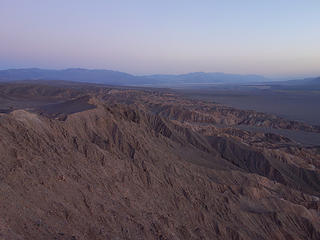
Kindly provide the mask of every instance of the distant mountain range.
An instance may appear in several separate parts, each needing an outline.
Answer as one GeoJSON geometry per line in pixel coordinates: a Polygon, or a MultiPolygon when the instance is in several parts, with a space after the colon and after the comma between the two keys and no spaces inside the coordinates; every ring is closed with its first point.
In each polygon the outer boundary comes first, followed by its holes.
{"type": "Polygon", "coordinates": [[[316,77],[318,78],[309,78],[294,80],[287,81],[283,82],[284,84],[297,85],[320,85],[320,77],[316,77]]]}
{"type": "Polygon", "coordinates": [[[153,75],[145,76],[146,78],[151,79],[155,81],[170,83],[175,84],[197,84],[224,83],[239,83],[260,82],[264,82],[269,80],[263,76],[257,75],[249,75],[229,74],[217,72],[215,73],[195,72],[193,73],[184,74],[176,75],[153,75]]]}
{"type": "Polygon", "coordinates": [[[274,90],[276,88],[278,89],[289,90],[298,91],[296,90],[302,91],[300,90],[315,91],[319,91],[320,89],[320,77],[315,77],[317,78],[309,78],[294,80],[285,81],[275,82],[270,83],[270,84],[274,90]]]}
{"type": "Polygon", "coordinates": [[[16,69],[0,70],[0,81],[10,81],[33,80],[60,80],[82,82],[96,83],[116,85],[132,85],[136,86],[149,85],[158,85],[162,86],[186,84],[198,84],[233,83],[241,83],[264,82],[269,80],[263,76],[255,75],[244,75],[220,73],[209,73],[199,72],[177,75],[152,75],[138,76],[116,71],[108,70],[91,70],[79,68],[66,69],[62,70],[50,70],[34,68],[29,68],[25,69],[16,69]]]}
{"type": "MultiPolygon", "coordinates": [[[[25,69],[16,69],[0,70],[0,81],[5,82],[10,81],[33,80],[59,80],[79,82],[95,83],[112,85],[129,86],[172,86],[185,85],[228,84],[267,83],[272,80],[260,75],[250,75],[230,74],[217,72],[213,73],[197,72],[185,74],[171,75],[167,74],[149,75],[139,76],[117,71],[107,70],[92,70],[80,68],[75,68],[59,70],[53,70],[34,68],[27,68],[25,69]]],[[[278,82],[273,82],[273,84],[280,85],[288,85],[292,86],[307,85],[320,85],[320,77],[318,78],[311,78],[299,80],[284,81],[278,82]]]]}
{"type": "Polygon", "coordinates": [[[135,76],[125,73],[116,71],[106,70],[92,70],[76,68],[71,69],[57,70],[52,70],[33,68],[26,69],[14,69],[4,70],[0,71],[0,81],[10,81],[33,80],[60,80],[80,82],[99,83],[105,84],[120,85],[137,85],[146,84],[149,82],[144,78],[135,76]]]}

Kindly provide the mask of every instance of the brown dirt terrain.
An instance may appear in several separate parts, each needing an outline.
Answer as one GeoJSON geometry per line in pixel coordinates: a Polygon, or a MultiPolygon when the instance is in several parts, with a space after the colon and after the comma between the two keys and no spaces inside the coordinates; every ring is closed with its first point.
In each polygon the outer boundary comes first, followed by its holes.
{"type": "Polygon", "coordinates": [[[0,114],[0,239],[216,239],[320,239],[320,147],[304,147],[285,137],[276,134],[258,133],[235,129],[236,124],[259,125],[268,125],[278,128],[319,132],[319,127],[291,121],[252,111],[242,111],[211,103],[184,99],[169,91],[106,88],[102,87],[51,86],[38,84],[1,84],[0,89],[0,99],[6,99],[5,105],[12,108],[0,114]],[[217,124],[224,124],[225,128],[218,128],[217,124]],[[33,99],[28,106],[26,99],[33,99]]]}

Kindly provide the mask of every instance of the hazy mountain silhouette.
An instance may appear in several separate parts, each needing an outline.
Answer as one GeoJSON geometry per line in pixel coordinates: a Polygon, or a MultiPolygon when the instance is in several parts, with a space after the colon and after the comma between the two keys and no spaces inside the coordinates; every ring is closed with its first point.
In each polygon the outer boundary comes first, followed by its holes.
{"type": "Polygon", "coordinates": [[[144,84],[149,82],[146,79],[121,72],[109,70],[92,70],[77,68],[68,69],[60,70],[52,70],[33,68],[26,69],[14,69],[4,70],[0,71],[0,80],[5,81],[28,80],[61,80],[83,82],[100,83],[118,85],[144,84]]]}
{"type": "Polygon", "coordinates": [[[300,91],[306,90],[310,91],[315,90],[320,90],[320,77],[315,77],[317,78],[308,78],[295,80],[283,81],[279,82],[275,82],[271,83],[273,89],[278,88],[276,89],[300,91]]]}
{"type": "Polygon", "coordinates": [[[218,72],[211,73],[199,72],[194,72],[192,73],[176,75],[153,75],[145,76],[150,79],[154,79],[156,81],[162,81],[170,83],[203,83],[201,84],[208,83],[237,83],[242,82],[240,83],[251,82],[264,82],[269,80],[263,76],[257,75],[245,75],[233,74],[229,74],[218,72]]]}
{"type": "Polygon", "coordinates": [[[316,77],[318,78],[306,78],[301,80],[297,80],[287,81],[291,84],[298,85],[315,85],[320,86],[320,77],[316,77]]]}
{"type": "Polygon", "coordinates": [[[116,85],[171,85],[196,83],[200,84],[221,83],[238,83],[257,82],[268,81],[265,77],[257,75],[243,75],[220,73],[209,73],[199,72],[177,75],[155,75],[137,76],[121,72],[109,70],[91,70],[79,68],[66,69],[62,70],[51,70],[35,68],[29,68],[27,69],[12,69],[0,71],[0,81],[34,80],[61,80],[83,82],[100,83],[116,85]]]}

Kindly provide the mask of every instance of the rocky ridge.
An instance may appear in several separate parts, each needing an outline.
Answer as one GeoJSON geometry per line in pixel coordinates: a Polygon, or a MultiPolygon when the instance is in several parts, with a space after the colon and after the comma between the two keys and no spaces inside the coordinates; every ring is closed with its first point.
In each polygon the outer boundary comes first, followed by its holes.
{"type": "Polygon", "coordinates": [[[10,91],[3,85],[0,93],[8,99],[7,106],[11,106],[10,111],[0,114],[0,238],[9,239],[320,239],[320,216],[320,152],[319,147],[304,147],[285,137],[274,134],[254,133],[233,128],[238,124],[266,125],[277,128],[296,129],[317,132],[319,128],[301,123],[287,121],[278,117],[250,111],[241,111],[216,104],[185,99],[165,90],[122,89],[98,87],[89,88],[78,88],[31,85],[24,92],[19,85],[10,85],[10,91]],[[51,103],[39,103],[21,107],[19,100],[35,97],[43,102],[49,96],[51,103]]]}

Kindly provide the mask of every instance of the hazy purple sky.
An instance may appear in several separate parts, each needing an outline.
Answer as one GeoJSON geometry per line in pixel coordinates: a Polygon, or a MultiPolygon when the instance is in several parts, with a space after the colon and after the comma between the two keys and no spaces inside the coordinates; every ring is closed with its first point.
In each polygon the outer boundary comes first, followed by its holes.
{"type": "Polygon", "coordinates": [[[79,67],[112,69],[137,74],[162,73],[181,73],[197,71],[239,73],[252,73],[268,75],[290,75],[301,74],[320,75],[320,0],[209,0],[205,1],[185,0],[113,0],[0,0],[0,69],[26,67],[59,68],[79,67]]]}

